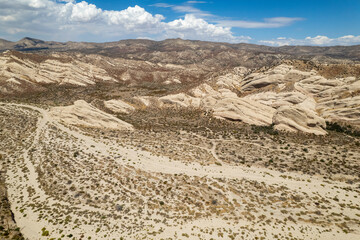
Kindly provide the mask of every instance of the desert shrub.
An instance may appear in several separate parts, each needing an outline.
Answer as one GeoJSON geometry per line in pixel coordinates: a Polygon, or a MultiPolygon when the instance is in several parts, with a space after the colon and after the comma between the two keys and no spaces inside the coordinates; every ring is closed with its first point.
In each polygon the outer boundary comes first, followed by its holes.
{"type": "Polygon", "coordinates": [[[271,135],[278,135],[279,133],[278,131],[274,129],[274,125],[273,124],[269,126],[260,126],[252,125],[252,131],[256,134],[260,133],[261,132],[271,135]]]}
{"type": "Polygon", "coordinates": [[[120,205],[118,203],[115,207],[116,211],[122,211],[123,209],[123,205],[120,205]]]}
{"type": "Polygon", "coordinates": [[[331,131],[333,131],[356,137],[360,137],[360,131],[357,130],[352,128],[352,126],[348,125],[340,125],[339,123],[335,122],[326,122],[326,130],[331,131]]]}
{"type": "Polygon", "coordinates": [[[42,229],[42,236],[49,236],[49,231],[47,231],[45,227],[43,228],[42,229]]]}

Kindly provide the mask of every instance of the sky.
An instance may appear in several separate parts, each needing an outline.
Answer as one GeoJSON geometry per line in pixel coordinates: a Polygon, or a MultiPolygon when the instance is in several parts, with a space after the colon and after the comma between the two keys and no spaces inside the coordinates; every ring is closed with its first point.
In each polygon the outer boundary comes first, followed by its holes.
{"type": "Polygon", "coordinates": [[[65,41],[109,42],[124,39],[144,39],[161,40],[171,38],[238,43],[242,42],[275,46],[292,45],[315,45],[319,46],[342,45],[355,45],[360,44],[360,0],[233,0],[176,1],[162,0],[153,1],[145,0],[90,0],[83,1],[67,0],[0,0],[0,38],[16,41],[24,37],[30,37],[44,40],[65,41]]]}

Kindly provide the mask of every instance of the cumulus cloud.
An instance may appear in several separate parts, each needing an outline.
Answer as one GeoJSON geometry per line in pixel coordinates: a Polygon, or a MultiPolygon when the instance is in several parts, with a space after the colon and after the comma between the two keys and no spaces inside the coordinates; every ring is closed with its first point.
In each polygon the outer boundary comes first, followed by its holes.
{"type": "Polygon", "coordinates": [[[247,42],[252,38],[244,36],[237,37],[233,36],[230,28],[220,27],[213,24],[210,24],[204,20],[196,17],[195,15],[190,14],[186,14],[184,19],[180,19],[169,22],[166,26],[166,31],[169,36],[175,36],[186,39],[193,38],[201,40],[207,40],[212,39],[216,41],[233,42],[247,42]]]}
{"type": "Polygon", "coordinates": [[[331,39],[326,36],[319,36],[321,35],[314,37],[307,37],[305,38],[305,42],[307,42],[313,45],[326,45],[328,44],[333,40],[331,39]]]}
{"type": "MultiPolygon", "coordinates": [[[[195,12],[192,14],[187,14],[182,18],[169,22],[165,22],[165,17],[159,14],[152,14],[148,12],[143,8],[137,5],[120,11],[113,11],[103,10],[94,5],[85,1],[77,2],[73,0],[14,0],[10,1],[4,0],[0,0],[0,32],[3,33],[1,37],[14,40],[14,38],[28,36],[63,41],[69,40],[94,41],[106,41],[127,38],[137,38],[139,36],[158,40],[168,38],[180,37],[186,39],[193,39],[215,41],[239,42],[248,41],[250,37],[238,37],[233,35],[230,28],[219,26],[209,23],[197,15],[197,10],[189,8],[189,12],[195,12]]],[[[186,9],[177,9],[181,12],[186,9]]]]}
{"type": "Polygon", "coordinates": [[[130,7],[124,10],[120,11],[105,11],[103,15],[105,20],[108,25],[121,26],[128,30],[138,31],[149,30],[152,28],[156,28],[161,26],[161,21],[165,19],[163,16],[158,14],[154,16],[146,11],[142,8],[138,6],[130,7]]]}
{"type": "Polygon", "coordinates": [[[73,4],[71,1],[70,3],[72,6],[70,18],[71,21],[80,22],[88,22],[94,20],[100,16],[102,12],[102,10],[98,8],[93,4],[87,4],[89,3],[83,1],[77,4],[73,4]]]}
{"type": "Polygon", "coordinates": [[[296,45],[307,45],[320,46],[341,45],[353,45],[360,44],[360,36],[348,35],[336,38],[330,38],[326,36],[317,35],[319,36],[311,37],[307,37],[304,39],[296,39],[290,38],[280,37],[274,40],[263,40],[258,43],[263,44],[275,46],[296,45]]]}

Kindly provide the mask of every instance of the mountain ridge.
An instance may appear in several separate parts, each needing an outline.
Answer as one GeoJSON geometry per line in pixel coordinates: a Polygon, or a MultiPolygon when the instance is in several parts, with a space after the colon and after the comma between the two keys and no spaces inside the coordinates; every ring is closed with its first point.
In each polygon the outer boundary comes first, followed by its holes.
{"type": "Polygon", "coordinates": [[[26,37],[16,42],[12,42],[4,39],[0,41],[0,52],[8,50],[27,51],[78,51],[86,53],[93,53],[118,57],[124,57],[123,54],[132,50],[148,52],[163,51],[198,50],[211,50],[215,52],[230,51],[241,52],[241,51],[261,53],[280,54],[297,58],[325,57],[335,59],[343,59],[355,61],[360,61],[360,45],[346,46],[285,46],[277,47],[245,43],[239,43],[235,44],[229,43],[203,41],[197,40],[169,39],[158,41],[143,39],[128,39],[116,41],[99,43],[93,42],[78,42],[70,41],[66,42],[46,41],[34,38],[26,37]]]}

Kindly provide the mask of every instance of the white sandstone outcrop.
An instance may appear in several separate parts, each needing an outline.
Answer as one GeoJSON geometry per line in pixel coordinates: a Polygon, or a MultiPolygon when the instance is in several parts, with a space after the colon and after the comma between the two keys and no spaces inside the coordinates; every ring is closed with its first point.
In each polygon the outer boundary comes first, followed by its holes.
{"type": "Polygon", "coordinates": [[[56,120],[63,122],[67,124],[81,126],[97,128],[108,128],[122,130],[132,130],[134,129],[132,125],[121,120],[110,114],[104,112],[94,107],[83,100],[75,101],[73,105],[61,107],[55,107],[51,108],[50,112],[50,116],[56,120]]]}
{"type": "MultiPolygon", "coordinates": [[[[180,107],[186,107],[201,108],[205,110],[211,110],[214,116],[220,118],[242,121],[249,124],[260,125],[274,125],[276,129],[290,131],[294,132],[298,131],[320,135],[327,134],[324,129],[326,126],[325,119],[338,119],[332,115],[341,116],[343,119],[356,118],[356,99],[354,99],[353,104],[349,113],[345,112],[344,108],[340,114],[340,108],[334,113],[329,110],[331,105],[335,104],[328,101],[319,104],[324,96],[329,96],[326,92],[330,89],[340,87],[343,83],[339,80],[328,80],[318,75],[315,71],[307,72],[299,71],[288,65],[283,64],[264,72],[247,75],[244,79],[238,75],[233,73],[229,73],[212,80],[212,87],[211,82],[202,84],[188,91],[188,93],[181,93],[162,97],[157,100],[165,105],[172,105],[180,107]],[[237,95],[237,92],[249,93],[242,97],[237,95]],[[272,89],[262,89],[270,84],[274,86],[272,89]],[[256,89],[260,89],[262,91],[251,92],[256,89]]],[[[346,100],[341,106],[343,108],[350,101],[346,100]]],[[[337,92],[344,91],[341,86],[337,92]]],[[[357,90],[357,87],[352,87],[353,91],[357,90]]]]}
{"type": "Polygon", "coordinates": [[[192,90],[194,97],[184,93],[173,95],[169,95],[158,99],[165,104],[175,105],[179,107],[186,107],[201,108],[213,111],[213,116],[220,118],[242,121],[249,124],[262,125],[267,125],[271,124],[272,119],[275,109],[272,108],[258,102],[247,99],[240,98],[233,92],[228,89],[220,89],[216,91],[207,84],[204,84],[192,90]]]}
{"type": "Polygon", "coordinates": [[[267,71],[259,73],[258,72],[250,74],[242,80],[241,90],[245,92],[254,90],[265,87],[269,85],[277,85],[282,83],[291,82],[295,82],[306,78],[312,76],[317,73],[313,71],[309,72],[305,72],[294,69],[291,65],[281,64],[267,71]]]}
{"type": "Polygon", "coordinates": [[[134,97],[135,102],[142,107],[161,107],[163,106],[163,102],[159,101],[159,99],[155,97],[147,96],[136,96],[138,97],[134,97]]]}
{"type": "Polygon", "coordinates": [[[323,117],[327,121],[335,121],[346,122],[360,127],[360,79],[352,77],[333,79],[326,79],[319,76],[315,76],[304,80],[297,83],[295,87],[303,89],[310,93],[317,102],[316,106],[316,110],[322,118],[323,117]]]}
{"type": "MultiPolygon", "coordinates": [[[[218,117],[233,120],[239,120],[246,123],[256,125],[270,125],[272,122],[272,118],[275,111],[273,108],[267,106],[257,102],[250,100],[243,99],[239,98],[225,98],[220,100],[216,101],[212,108],[214,117],[218,117]]],[[[210,108],[210,105],[207,106],[210,108]]]]}
{"type": "Polygon", "coordinates": [[[175,105],[181,107],[190,107],[199,108],[201,104],[201,99],[199,98],[193,97],[183,93],[178,93],[180,94],[169,95],[159,98],[159,101],[163,103],[164,104],[170,104],[175,105]]]}
{"type": "Polygon", "coordinates": [[[45,60],[35,60],[30,57],[26,57],[8,52],[10,53],[0,54],[0,79],[4,84],[0,88],[0,92],[9,93],[23,92],[32,89],[41,88],[41,84],[51,84],[62,85],[66,84],[78,86],[84,86],[93,85],[99,82],[117,82],[117,80],[112,77],[103,69],[92,63],[83,61],[83,59],[77,59],[69,57],[61,57],[55,54],[45,60]]]}
{"type": "Polygon", "coordinates": [[[283,106],[278,109],[274,115],[273,120],[274,128],[278,130],[282,130],[294,132],[299,131],[307,133],[310,133],[318,135],[324,135],[327,133],[324,129],[326,126],[325,120],[321,117],[316,114],[315,112],[306,110],[306,109],[295,106],[283,106]]]}
{"type": "Polygon", "coordinates": [[[115,113],[123,113],[128,114],[132,112],[133,111],[135,111],[135,107],[121,100],[117,99],[111,99],[113,100],[104,101],[104,106],[108,109],[115,113]]]}

